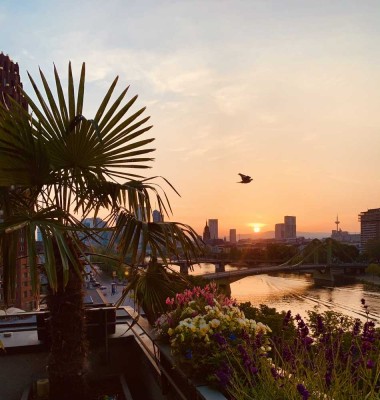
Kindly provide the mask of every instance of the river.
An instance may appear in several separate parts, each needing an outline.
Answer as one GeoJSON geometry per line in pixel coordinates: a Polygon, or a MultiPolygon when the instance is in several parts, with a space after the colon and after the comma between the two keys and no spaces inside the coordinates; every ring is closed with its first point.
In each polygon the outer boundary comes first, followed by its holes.
{"type": "MultiPolygon", "coordinates": [[[[298,313],[302,316],[306,316],[307,311],[316,308],[321,312],[328,310],[336,311],[349,316],[365,321],[367,317],[360,300],[364,298],[368,307],[370,318],[379,323],[380,319],[380,287],[346,279],[341,281],[329,282],[315,282],[312,275],[303,273],[297,274],[277,273],[248,276],[230,284],[231,290],[231,296],[239,302],[245,302],[249,301],[255,306],[262,304],[286,311],[291,310],[293,315],[298,313]]],[[[215,272],[214,264],[201,264],[195,266],[191,274],[196,275],[215,272]]],[[[226,270],[235,270],[235,267],[227,265],[226,270]]]]}

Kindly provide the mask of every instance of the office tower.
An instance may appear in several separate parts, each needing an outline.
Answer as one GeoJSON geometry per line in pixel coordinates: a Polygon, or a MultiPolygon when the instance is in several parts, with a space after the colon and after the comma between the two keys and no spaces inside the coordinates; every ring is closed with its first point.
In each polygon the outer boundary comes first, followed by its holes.
{"type": "Polygon", "coordinates": [[[153,220],[153,222],[163,222],[164,220],[162,213],[158,210],[153,210],[152,214],[153,220]]]}
{"type": "Polygon", "coordinates": [[[218,239],[218,219],[209,219],[208,222],[209,227],[210,231],[211,240],[218,239]]]}
{"type": "MultiPolygon", "coordinates": [[[[27,263],[27,244],[25,238],[25,233],[22,231],[19,236],[17,245],[18,259],[16,266],[16,285],[15,298],[11,300],[11,304],[24,310],[29,311],[36,308],[36,300],[33,294],[32,289],[30,272],[27,263]]],[[[18,64],[13,62],[8,56],[1,53],[0,56],[0,102],[7,107],[11,107],[10,97],[18,103],[26,110],[28,109],[27,103],[21,92],[22,84],[20,80],[19,69],[18,64]]],[[[0,282],[2,279],[2,271],[0,268],[0,282]]]]}
{"type": "Polygon", "coordinates": [[[230,243],[232,244],[236,244],[237,240],[236,239],[237,235],[236,237],[236,229],[230,229],[230,243]]]}
{"type": "Polygon", "coordinates": [[[285,233],[285,239],[295,239],[296,237],[296,217],[294,216],[286,216],[284,217],[285,233]]]}
{"type": "Polygon", "coordinates": [[[209,226],[208,225],[206,220],[206,224],[203,231],[203,241],[207,243],[211,238],[209,226]]]}
{"type": "Polygon", "coordinates": [[[375,209],[370,209],[365,212],[361,212],[359,215],[359,219],[361,226],[361,248],[364,249],[368,241],[373,239],[380,240],[380,208],[375,209]]]}
{"type": "Polygon", "coordinates": [[[275,239],[280,240],[286,239],[285,238],[285,224],[283,223],[277,223],[279,224],[275,224],[275,239]]]}

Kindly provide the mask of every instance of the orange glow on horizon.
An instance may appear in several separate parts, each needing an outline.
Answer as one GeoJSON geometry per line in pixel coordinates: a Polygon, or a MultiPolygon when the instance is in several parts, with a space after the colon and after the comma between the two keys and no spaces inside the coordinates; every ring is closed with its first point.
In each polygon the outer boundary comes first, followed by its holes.
{"type": "Polygon", "coordinates": [[[265,224],[259,223],[250,223],[249,225],[252,229],[254,233],[258,233],[261,232],[261,229],[264,225],[265,227],[265,224]]]}

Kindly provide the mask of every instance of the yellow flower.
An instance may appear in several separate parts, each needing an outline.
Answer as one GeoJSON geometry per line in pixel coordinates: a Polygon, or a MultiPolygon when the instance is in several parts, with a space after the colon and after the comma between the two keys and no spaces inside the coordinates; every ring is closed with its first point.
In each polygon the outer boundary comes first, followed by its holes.
{"type": "Polygon", "coordinates": [[[215,318],[211,320],[210,323],[211,327],[214,328],[218,327],[220,325],[220,321],[219,319],[215,319],[215,318]]]}
{"type": "Polygon", "coordinates": [[[173,335],[174,331],[172,328],[169,328],[168,330],[168,334],[169,336],[173,335]]]}

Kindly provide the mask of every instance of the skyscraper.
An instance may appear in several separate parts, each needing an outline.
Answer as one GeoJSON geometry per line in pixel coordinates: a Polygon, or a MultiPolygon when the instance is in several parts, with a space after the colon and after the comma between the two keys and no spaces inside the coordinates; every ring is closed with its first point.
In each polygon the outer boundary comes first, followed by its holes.
{"type": "Polygon", "coordinates": [[[380,208],[375,209],[370,209],[365,212],[361,212],[359,215],[359,220],[361,224],[361,248],[364,249],[368,241],[373,239],[380,240],[380,208]]]}
{"type": "Polygon", "coordinates": [[[286,239],[285,238],[285,224],[283,223],[277,223],[279,224],[275,224],[275,239],[280,240],[286,239]]]}
{"type": "Polygon", "coordinates": [[[275,225],[275,239],[280,240],[292,239],[296,239],[296,217],[294,216],[284,216],[284,223],[279,223],[275,225]]]}
{"type": "Polygon", "coordinates": [[[206,220],[206,224],[203,231],[203,240],[206,244],[211,238],[210,231],[209,227],[207,223],[207,222],[206,220]]]}
{"type": "Polygon", "coordinates": [[[153,220],[153,222],[163,222],[163,217],[162,213],[158,210],[153,210],[152,214],[153,220]]]}
{"type": "Polygon", "coordinates": [[[296,237],[296,217],[294,216],[286,216],[284,217],[285,233],[285,239],[295,239],[296,237]]]}
{"type": "Polygon", "coordinates": [[[235,239],[237,238],[236,233],[236,229],[230,229],[230,234],[229,239],[230,237],[230,243],[232,244],[236,244],[237,240],[235,239]]]}
{"type": "Polygon", "coordinates": [[[218,239],[218,219],[209,219],[208,221],[210,232],[211,240],[218,239]]]}

